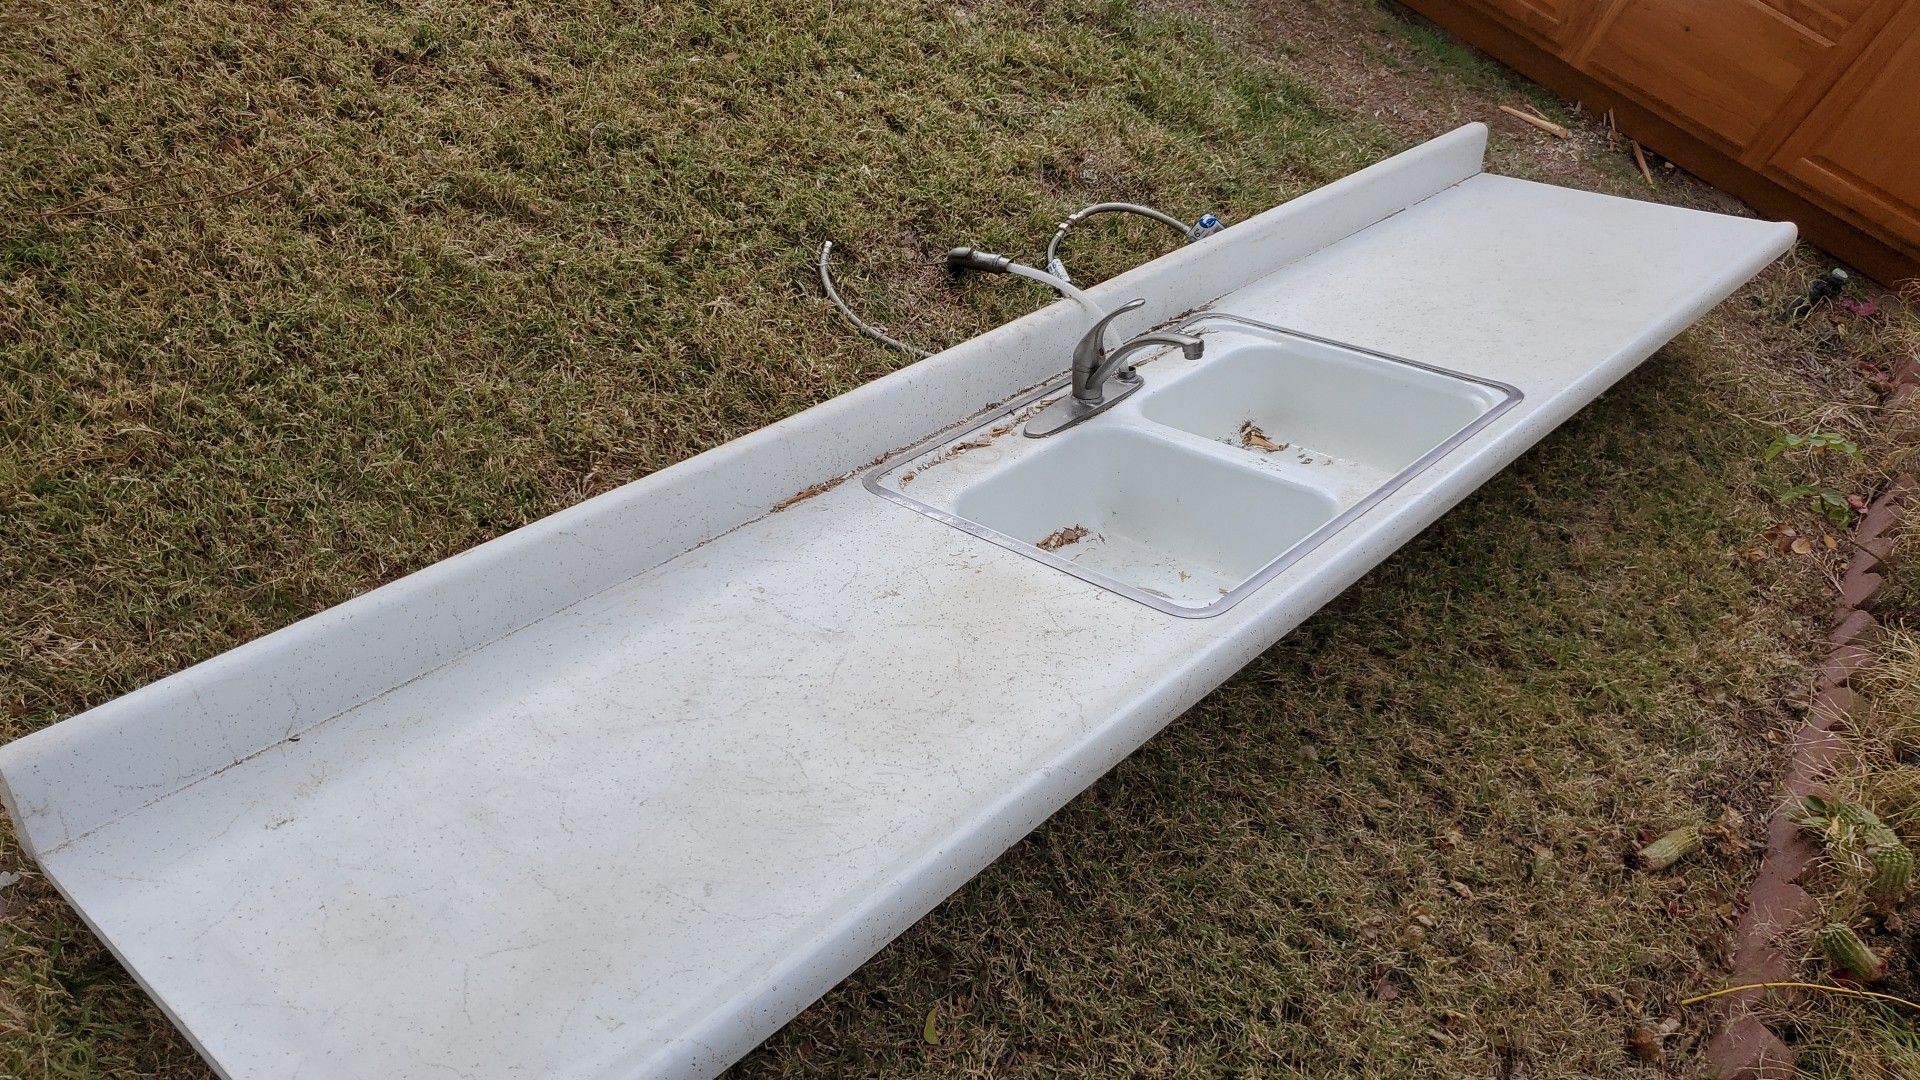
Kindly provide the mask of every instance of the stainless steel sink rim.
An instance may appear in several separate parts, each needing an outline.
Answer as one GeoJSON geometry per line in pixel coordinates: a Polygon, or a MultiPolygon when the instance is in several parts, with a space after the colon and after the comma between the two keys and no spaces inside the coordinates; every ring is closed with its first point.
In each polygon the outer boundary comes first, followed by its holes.
{"type": "Polygon", "coordinates": [[[1026,541],[963,518],[884,485],[883,480],[929,450],[992,423],[993,418],[1017,410],[1067,388],[1069,380],[1064,376],[989,411],[948,427],[882,460],[862,476],[868,491],[993,544],[1170,615],[1191,619],[1211,618],[1225,612],[1297,562],[1520,403],[1525,394],[1510,384],[1229,313],[1204,312],[1179,323],[1175,329],[1185,332],[1209,324],[1229,324],[1325,345],[1488,388],[1503,395],[1498,403],[1289,548],[1218,599],[1200,608],[1178,604],[1170,599],[1084,567],[1026,541]]]}

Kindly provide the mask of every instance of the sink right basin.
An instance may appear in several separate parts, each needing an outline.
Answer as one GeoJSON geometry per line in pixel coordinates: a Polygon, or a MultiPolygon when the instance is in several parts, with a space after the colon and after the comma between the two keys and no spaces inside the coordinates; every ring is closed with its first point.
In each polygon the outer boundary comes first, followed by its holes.
{"type": "Polygon", "coordinates": [[[1177,377],[1141,401],[1140,412],[1145,419],[1210,439],[1241,443],[1246,432],[1255,431],[1272,443],[1363,465],[1388,473],[1400,472],[1492,410],[1508,397],[1504,388],[1314,340],[1248,341],[1177,377]]]}

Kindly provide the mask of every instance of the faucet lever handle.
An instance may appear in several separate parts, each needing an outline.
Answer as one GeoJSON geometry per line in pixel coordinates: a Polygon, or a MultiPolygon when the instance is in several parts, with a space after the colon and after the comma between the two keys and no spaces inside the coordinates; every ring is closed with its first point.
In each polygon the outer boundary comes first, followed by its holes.
{"type": "Polygon", "coordinates": [[[1105,333],[1109,324],[1120,315],[1136,310],[1146,303],[1144,296],[1126,302],[1098,319],[1082,338],[1083,347],[1090,345],[1097,356],[1105,356],[1105,333]]]}

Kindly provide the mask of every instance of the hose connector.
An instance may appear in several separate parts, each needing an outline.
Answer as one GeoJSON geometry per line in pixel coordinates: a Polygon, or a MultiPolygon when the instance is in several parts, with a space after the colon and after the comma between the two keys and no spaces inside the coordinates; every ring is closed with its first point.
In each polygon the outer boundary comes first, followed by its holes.
{"type": "Polygon", "coordinates": [[[971,270],[994,273],[1007,273],[1012,263],[1011,259],[1005,256],[968,247],[957,247],[949,250],[946,256],[946,264],[949,269],[955,271],[971,270]]]}
{"type": "Polygon", "coordinates": [[[1188,242],[1194,242],[1218,232],[1224,229],[1224,225],[1217,216],[1211,213],[1207,213],[1200,216],[1188,232],[1188,242]]]}

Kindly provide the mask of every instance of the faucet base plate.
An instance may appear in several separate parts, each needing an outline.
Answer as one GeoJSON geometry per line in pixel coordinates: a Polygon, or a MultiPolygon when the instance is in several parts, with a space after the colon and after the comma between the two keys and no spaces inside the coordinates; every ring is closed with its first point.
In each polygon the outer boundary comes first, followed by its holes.
{"type": "Polygon", "coordinates": [[[1046,407],[1026,422],[1023,432],[1028,438],[1039,438],[1058,433],[1104,411],[1138,390],[1145,384],[1137,373],[1129,369],[1109,377],[1102,386],[1102,398],[1097,402],[1087,402],[1073,396],[1071,392],[1046,407]]]}

